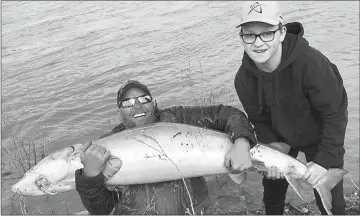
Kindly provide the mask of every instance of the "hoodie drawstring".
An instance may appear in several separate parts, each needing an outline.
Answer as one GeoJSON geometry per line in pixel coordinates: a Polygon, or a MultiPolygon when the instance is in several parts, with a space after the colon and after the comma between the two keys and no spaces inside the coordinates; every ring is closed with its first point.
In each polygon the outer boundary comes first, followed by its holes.
{"type": "Polygon", "coordinates": [[[263,86],[263,77],[258,77],[257,82],[258,80],[258,94],[259,106],[258,115],[260,115],[262,113],[263,109],[263,89],[262,84],[263,86]]]}
{"type": "MultiPolygon", "coordinates": [[[[258,114],[259,116],[262,112],[264,108],[263,93],[263,77],[257,77],[258,87],[258,97],[259,107],[258,114]]],[[[276,75],[272,78],[274,78],[274,99],[276,104],[279,105],[279,79],[278,75],[276,75]]]]}
{"type": "Polygon", "coordinates": [[[279,95],[278,97],[279,93],[279,78],[277,74],[276,74],[274,78],[275,79],[274,82],[275,87],[274,90],[274,98],[277,105],[279,105],[279,95]]]}

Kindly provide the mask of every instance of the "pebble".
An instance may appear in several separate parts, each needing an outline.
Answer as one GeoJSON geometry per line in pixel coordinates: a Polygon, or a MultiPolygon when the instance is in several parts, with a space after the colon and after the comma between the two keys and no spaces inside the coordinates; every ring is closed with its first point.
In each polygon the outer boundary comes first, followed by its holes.
{"type": "Polygon", "coordinates": [[[306,208],[302,208],[302,212],[306,214],[307,213],[310,211],[306,208]]]}
{"type": "Polygon", "coordinates": [[[240,200],[243,201],[247,200],[246,199],[245,196],[240,196],[240,200]]]}
{"type": "Polygon", "coordinates": [[[285,211],[285,213],[288,213],[289,211],[290,210],[286,208],[285,211]]]}

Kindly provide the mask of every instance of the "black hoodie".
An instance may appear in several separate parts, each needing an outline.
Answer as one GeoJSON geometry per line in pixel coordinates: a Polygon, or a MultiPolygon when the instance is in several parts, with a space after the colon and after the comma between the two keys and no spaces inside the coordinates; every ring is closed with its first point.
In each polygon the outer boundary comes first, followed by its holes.
{"type": "Polygon", "coordinates": [[[266,144],[273,142],[284,142],[297,149],[314,149],[316,155],[314,162],[326,168],[343,166],[345,132],[348,120],[347,111],[348,102],[347,95],[342,79],[336,65],[332,64],[322,53],[310,46],[307,40],[303,38],[304,30],[300,22],[286,24],[287,33],[282,45],[282,55],[281,62],[277,69],[270,73],[258,70],[254,63],[244,51],[243,62],[235,77],[234,83],[238,96],[254,127],[259,141],[266,144]]]}

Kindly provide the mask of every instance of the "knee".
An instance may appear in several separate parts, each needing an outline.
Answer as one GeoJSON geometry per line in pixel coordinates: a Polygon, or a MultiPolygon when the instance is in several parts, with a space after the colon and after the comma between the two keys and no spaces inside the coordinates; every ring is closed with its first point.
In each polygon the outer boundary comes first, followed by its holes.
{"type": "Polygon", "coordinates": [[[264,195],[263,200],[264,204],[270,204],[279,205],[283,203],[284,203],[288,186],[287,180],[283,179],[272,180],[265,177],[264,177],[262,182],[264,187],[264,195]]]}
{"type": "Polygon", "coordinates": [[[206,181],[204,178],[205,177],[197,177],[199,178],[195,178],[191,179],[191,185],[193,189],[194,195],[194,203],[195,205],[199,205],[203,203],[206,203],[208,200],[209,195],[208,188],[206,181]]]}
{"type": "Polygon", "coordinates": [[[344,215],[346,214],[345,209],[346,205],[343,190],[343,180],[337,184],[332,190],[331,192],[332,196],[332,203],[333,207],[331,211],[333,212],[333,214],[339,215],[344,215]]]}
{"type": "Polygon", "coordinates": [[[288,186],[288,182],[284,179],[278,179],[274,180],[263,177],[262,184],[264,188],[264,190],[279,191],[286,190],[288,186]]]}

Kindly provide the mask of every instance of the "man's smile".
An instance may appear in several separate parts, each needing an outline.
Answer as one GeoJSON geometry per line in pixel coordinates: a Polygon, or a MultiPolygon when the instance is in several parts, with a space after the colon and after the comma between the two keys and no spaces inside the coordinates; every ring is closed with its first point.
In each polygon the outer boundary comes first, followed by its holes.
{"type": "Polygon", "coordinates": [[[133,114],[133,118],[138,118],[139,117],[146,116],[146,113],[144,112],[140,112],[142,113],[138,113],[134,115],[133,114]]]}

